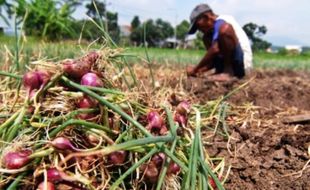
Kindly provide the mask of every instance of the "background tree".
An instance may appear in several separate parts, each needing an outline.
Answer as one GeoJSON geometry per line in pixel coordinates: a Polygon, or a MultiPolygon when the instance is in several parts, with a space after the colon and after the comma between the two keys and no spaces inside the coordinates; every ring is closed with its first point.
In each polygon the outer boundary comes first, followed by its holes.
{"type": "Polygon", "coordinates": [[[76,1],[72,1],[39,0],[34,0],[30,1],[26,0],[18,0],[16,6],[16,14],[20,22],[26,17],[24,25],[24,30],[27,35],[38,36],[52,40],[66,38],[75,36],[75,32],[73,29],[74,20],[72,15],[75,10],[76,1]]]}
{"type": "Polygon", "coordinates": [[[108,32],[110,36],[114,42],[118,43],[120,38],[120,28],[118,24],[118,13],[113,13],[108,11],[107,13],[108,27],[109,31],[108,32]]]}
{"type": "Polygon", "coordinates": [[[138,16],[134,16],[133,20],[131,22],[131,28],[133,29],[137,29],[139,26],[140,28],[141,22],[138,16]]]}
{"type": "MultiPolygon", "coordinates": [[[[142,30],[143,32],[139,33],[142,35],[140,39],[142,39],[144,40],[144,34],[145,36],[145,40],[149,46],[154,46],[159,45],[155,43],[158,41],[159,35],[158,35],[156,27],[154,21],[152,19],[148,19],[142,26],[142,30]]],[[[141,42],[142,44],[143,42],[143,41],[141,42]]]]}
{"type": "Polygon", "coordinates": [[[131,32],[129,38],[130,36],[130,41],[135,45],[140,45],[143,41],[143,37],[141,33],[143,33],[142,27],[141,26],[141,22],[138,16],[134,16],[133,20],[131,22],[131,32]]]}
{"type": "Polygon", "coordinates": [[[265,25],[260,26],[254,23],[251,22],[246,24],[243,27],[243,29],[249,38],[252,44],[252,48],[254,51],[259,50],[264,50],[270,47],[272,44],[262,39],[261,37],[267,33],[267,29],[265,25]]]}
{"type": "Polygon", "coordinates": [[[130,36],[130,38],[134,44],[139,45],[143,44],[144,42],[144,36],[145,34],[145,39],[148,45],[153,47],[155,46],[159,46],[161,42],[163,42],[166,38],[171,37],[173,36],[174,32],[174,30],[170,23],[165,21],[161,19],[155,19],[157,20],[150,19],[146,21],[142,24],[139,24],[140,22],[138,17],[134,17],[134,18],[131,23],[132,28],[132,32],[130,36]]]}
{"type": "MultiPolygon", "coordinates": [[[[118,42],[120,37],[120,29],[118,25],[118,14],[107,11],[105,3],[102,2],[98,0],[92,0],[90,3],[86,4],[87,14],[90,18],[91,17],[96,23],[104,25],[100,27],[103,27],[108,33],[113,40],[113,41],[118,42]]],[[[86,35],[85,38],[90,39],[94,40],[99,38],[104,35],[96,26],[90,26],[95,24],[92,24],[87,21],[83,21],[87,23],[87,27],[85,27],[84,31],[86,35]]]]}
{"type": "Polygon", "coordinates": [[[206,49],[205,45],[204,47],[203,38],[203,34],[204,33],[198,32],[196,36],[196,40],[195,38],[194,43],[195,48],[200,49],[206,49]]]}
{"type": "Polygon", "coordinates": [[[90,17],[96,20],[97,22],[100,19],[104,18],[106,10],[106,5],[104,3],[97,0],[92,0],[87,4],[85,5],[87,6],[85,6],[87,10],[86,14],[90,17]]]}
{"type": "Polygon", "coordinates": [[[177,39],[182,41],[183,42],[185,41],[188,31],[188,29],[190,25],[188,21],[187,20],[183,20],[180,24],[176,26],[177,28],[177,33],[176,35],[177,39]]]}
{"type": "Polygon", "coordinates": [[[174,34],[174,29],[170,23],[159,18],[155,21],[155,25],[158,36],[157,37],[158,40],[156,41],[158,42],[162,41],[169,37],[172,37],[174,34]]]}

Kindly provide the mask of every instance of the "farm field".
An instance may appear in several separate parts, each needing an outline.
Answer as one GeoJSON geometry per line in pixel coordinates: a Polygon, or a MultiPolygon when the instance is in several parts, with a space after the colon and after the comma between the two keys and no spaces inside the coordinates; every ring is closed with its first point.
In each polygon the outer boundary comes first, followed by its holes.
{"type": "MultiPolygon", "coordinates": [[[[210,101],[215,100],[224,94],[228,94],[251,79],[251,81],[247,86],[230,96],[227,100],[230,106],[227,110],[227,114],[226,125],[231,136],[229,138],[218,136],[215,138],[205,138],[206,149],[210,157],[224,157],[227,163],[231,164],[231,172],[225,185],[226,189],[308,189],[309,185],[309,169],[308,165],[309,157],[309,122],[304,122],[292,124],[288,124],[284,122],[287,117],[298,115],[309,114],[310,82],[309,72],[298,72],[290,70],[256,70],[251,75],[240,81],[233,83],[212,83],[203,78],[192,78],[188,79],[184,76],[180,78],[180,74],[173,74],[170,80],[166,79],[166,83],[190,93],[192,98],[201,104],[205,104],[210,101]]],[[[175,69],[166,71],[162,69],[167,73],[175,72],[175,69]]]]}
{"type": "MultiPolygon", "coordinates": [[[[20,184],[27,189],[35,189],[46,177],[44,173],[50,168],[61,169],[72,176],[84,176],[80,180],[72,179],[66,183],[55,181],[57,189],[107,189],[119,187],[123,189],[156,189],[158,180],[163,184],[162,189],[184,189],[189,186],[203,186],[203,176],[208,175],[208,188],[219,189],[308,189],[310,185],[309,179],[310,175],[310,129],[309,120],[293,122],[287,122],[288,117],[300,115],[310,115],[310,55],[283,55],[260,53],[254,54],[254,70],[242,80],[231,82],[209,82],[205,75],[195,78],[186,76],[184,66],[197,63],[204,52],[196,50],[148,49],[134,47],[114,49],[96,44],[90,46],[86,43],[69,42],[57,43],[47,43],[31,39],[19,43],[18,54],[13,39],[0,38],[2,55],[0,65],[1,69],[0,82],[1,87],[0,96],[0,153],[1,165],[0,189],[5,188],[20,189],[20,184]],[[65,68],[67,57],[93,63],[91,70],[99,76],[101,81],[96,83],[101,90],[87,89],[73,83],[80,83],[78,77],[69,75],[65,68]],[[43,93],[28,102],[25,86],[19,83],[21,77],[24,73],[34,69],[48,71],[51,79],[57,81],[43,93]],[[158,142],[163,142],[165,148],[174,155],[171,159],[180,165],[172,170],[166,164],[167,176],[152,176],[147,172],[153,157],[158,150],[158,142]],[[18,150],[25,148],[42,153],[33,156],[26,167],[5,169],[4,155],[11,150],[18,150]],[[92,115],[86,117],[72,113],[80,108],[77,103],[86,94],[99,102],[93,110],[88,110],[92,115]],[[158,112],[163,117],[166,128],[161,131],[149,131],[148,127],[140,129],[140,125],[150,126],[147,114],[153,111],[158,112]],[[74,149],[58,151],[51,141],[57,137],[66,137],[79,149],[87,149],[88,154],[74,149]],[[185,114],[186,122],[182,123],[175,119],[179,103],[184,101],[190,102],[191,110],[185,114]],[[174,125],[169,122],[173,119],[181,125],[174,137],[174,125]],[[197,155],[190,153],[195,145],[198,151],[197,155]],[[191,164],[199,166],[198,170],[191,168],[191,164]],[[222,182],[223,186],[215,182],[217,178],[222,182]],[[212,172],[204,170],[207,166],[211,168],[212,172]],[[120,161],[112,157],[123,157],[120,161]],[[91,140],[85,134],[93,135],[91,140]],[[87,54],[95,50],[97,54],[87,54]],[[201,157],[205,162],[198,162],[201,157]],[[124,176],[127,170],[131,172],[124,176]],[[113,152],[119,153],[113,156],[113,152]]],[[[152,169],[157,170],[161,171],[161,167],[152,169]]]]}
{"type": "MultiPolygon", "coordinates": [[[[92,44],[82,41],[66,41],[54,43],[52,42],[45,42],[32,37],[28,37],[24,39],[22,37],[19,41],[19,50],[21,55],[21,64],[27,64],[32,60],[44,59],[61,60],[67,58],[72,58],[80,56],[89,49],[100,49],[102,46],[96,43],[92,44]]],[[[204,50],[187,50],[179,49],[181,50],[154,48],[148,48],[146,53],[145,48],[135,47],[123,47],[123,53],[130,63],[139,63],[143,60],[146,61],[148,56],[153,65],[163,65],[167,66],[177,64],[175,65],[183,66],[191,64],[196,64],[204,53],[204,50]]],[[[275,54],[260,52],[254,53],[254,67],[257,69],[278,69],[301,70],[310,70],[310,53],[306,52],[300,55],[289,55],[275,54]]],[[[4,55],[0,59],[2,64],[5,60],[5,53],[10,53],[12,57],[15,55],[16,47],[16,42],[14,38],[0,35],[0,42],[2,45],[0,48],[4,55]]]]}

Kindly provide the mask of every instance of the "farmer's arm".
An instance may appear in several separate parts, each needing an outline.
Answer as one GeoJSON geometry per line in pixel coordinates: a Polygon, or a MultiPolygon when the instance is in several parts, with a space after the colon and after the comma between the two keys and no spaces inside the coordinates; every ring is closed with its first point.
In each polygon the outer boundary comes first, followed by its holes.
{"type": "Polygon", "coordinates": [[[219,49],[218,42],[216,41],[212,41],[212,34],[208,34],[207,36],[206,33],[203,37],[203,42],[207,50],[207,51],[204,56],[201,60],[197,66],[193,67],[189,67],[187,70],[187,74],[190,76],[195,76],[199,70],[203,68],[205,71],[209,70],[213,68],[213,64],[212,61],[215,55],[219,53],[219,49]]]}
{"type": "Polygon", "coordinates": [[[230,57],[230,56],[225,57],[227,55],[226,51],[230,52],[231,49],[235,47],[236,41],[236,37],[234,33],[234,31],[231,25],[225,22],[220,26],[218,33],[214,36],[210,44],[210,41],[208,41],[208,38],[204,38],[204,43],[205,45],[208,49],[206,53],[202,59],[196,67],[187,70],[188,75],[190,75],[195,76],[198,71],[202,68],[204,69],[202,70],[209,70],[213,68],[213,60],[214,56],[220,53],[219,44],[220,42],[222,45],[222,52],[221,53],[228,62],[230,57]]]}
{"type": "Polygon", "coordinates": [[[211,45],[208,49],[204,56],[199,63],[194,69],[193,71],[194,73],[199,72],[200,69],[203,68],[205,69],[203,70],[208,70],[213,68],[212,61],[215,55],[217,55],[219,53],[219,49],[218,42],[216,41],[211,44],[211,45]]]}

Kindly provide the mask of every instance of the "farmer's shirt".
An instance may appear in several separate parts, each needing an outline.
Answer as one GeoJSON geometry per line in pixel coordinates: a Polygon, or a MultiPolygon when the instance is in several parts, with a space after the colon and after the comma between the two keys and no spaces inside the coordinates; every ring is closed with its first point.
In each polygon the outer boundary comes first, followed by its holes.
{"type": "Polygon", "coordinates": [[[214,25],[214,31],[212,39],[212,42],[216,41],[218,39],[219,35],[219,30],[221,25],[225,22],[226,22],[232,26],[235,32],[242,50],[243,52],[244,69],[251,69],[253,65],[252,62],[252,52],[249,40],[245,32],[232,16],[226,15],[221,15],[217,17],[217,18],[214,25]]]}

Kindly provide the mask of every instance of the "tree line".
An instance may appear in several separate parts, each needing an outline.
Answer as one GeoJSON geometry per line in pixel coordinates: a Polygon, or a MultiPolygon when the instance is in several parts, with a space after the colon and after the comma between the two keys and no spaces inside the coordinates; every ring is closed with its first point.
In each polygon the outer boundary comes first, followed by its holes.
{"type": "MultiPolygon", "coordinates": [[[[120,28],[118,21],[118,14],[107,10],[104,2],[97,0],[86,0],[82,1],[78,0],[18,0],[14,1],[4,0],[0,0],[0,17],[9,24],[8,20],[13,18],[18,26],[23,25],[23,30],[26,35],[35,36],[49,40],[54,40],[75,39],[81,37],[86,40],[91,41],[102,39],[103,33],[106,32],[115,43],[120,43],[122,39],[120,28]],[[75,19],[72,15],[79,6],[85,6],[89,18],[85,19],[75,19]],[[4,10],[8,16],[4,16],[4,10]]],[[[139,16],[134,16],[131,22],[131,31],[126,43],[130,45],[135,45],[139,46],[145,44],[154,47],[159,46],[161,42],[170,37],[174,37],[181,42],[185,42],[188,29],[190,24],[187,20],[183,20],[174,28],[170,23],[159,18],[155,20],[151,19],[141,22],[139,16]]],[[[270,47],[270,43],[262,39],[262,36],[268,32],[266,26],[260,26],[254,23],[247,23],[243,28],[251,41],[253,50],[261,50],[270,47]]],[[[194,45],[199,48],[203,48],[201,41],[201,35],[198,34],[194,45]]]]}

